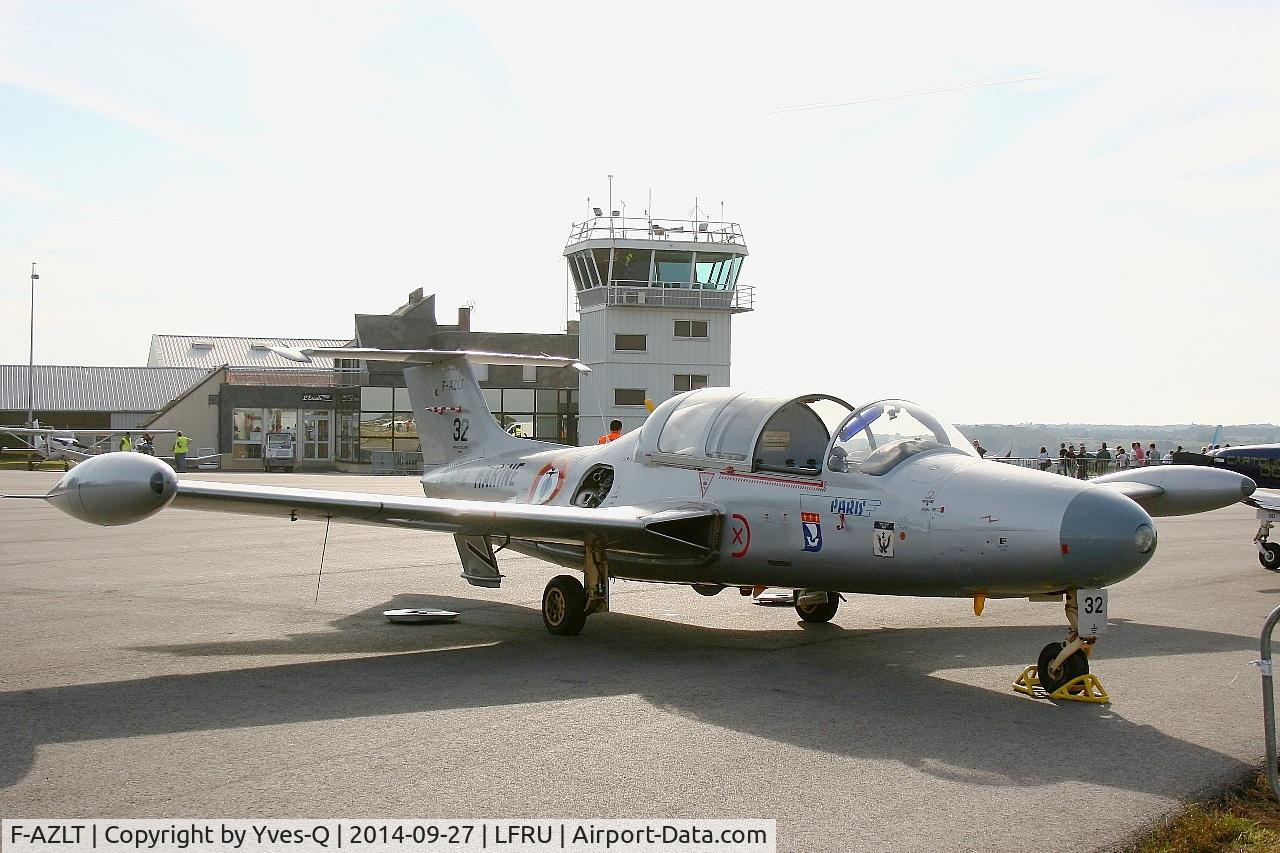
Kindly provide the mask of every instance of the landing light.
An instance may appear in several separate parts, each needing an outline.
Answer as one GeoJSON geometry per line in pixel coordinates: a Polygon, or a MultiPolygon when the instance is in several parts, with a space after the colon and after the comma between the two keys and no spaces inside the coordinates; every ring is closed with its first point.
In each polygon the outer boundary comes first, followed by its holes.
{"type": "Polygon", "coordinates": [[[1134,541],[1135,545],[1140,553],[1149,553],[1155,545],[1156,541],[1156,533],[1154,528],[1149,524],[1144,523],[1139,525],[1135,534],[1134,541]]]}

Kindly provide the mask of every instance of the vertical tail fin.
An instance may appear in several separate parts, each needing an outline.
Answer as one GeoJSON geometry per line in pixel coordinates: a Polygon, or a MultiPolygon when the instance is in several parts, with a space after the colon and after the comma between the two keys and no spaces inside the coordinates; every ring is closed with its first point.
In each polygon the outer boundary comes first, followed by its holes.
{"type": "Polygon", "coordinates": [[[424,465],[437,465],[468,458],[478,458],[519,448],[523,441],[506,433],[489,410],[473,371],[466,358],[460,356],[433,363],[406,367],[405,379],[414,413],[418,435],[421,441],[424,465]]]}
{"type": "Polygon", "coordinates": [[[560,367],[572,366],[583,372],[588,369],[573,358],[468,351],[414,350],[385,350],[354,348],[327,348],[298,351],[272,347],[277,354],[296,361],[309,361],[311,356],[401,363],[406,365],[405,376],[423,452],[424,464],[433,465],[493,455],[508,450],[529,449],[528,441],[507,434],[490,412],[470,363],[560,367]]]}

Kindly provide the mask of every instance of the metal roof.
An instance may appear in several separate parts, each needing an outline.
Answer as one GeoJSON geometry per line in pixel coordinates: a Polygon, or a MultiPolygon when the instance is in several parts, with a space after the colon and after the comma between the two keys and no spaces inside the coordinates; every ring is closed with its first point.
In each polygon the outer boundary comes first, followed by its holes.
{"type": "MultiPolygon", "coordinates": [[[[35,365],[33,379],[33,409],[40,411],[150,412],[159,410],[184,391],[209,375],[210,369],[185,367],[111,367],[35,365]]],[[[28,365],[0,365],[0,410],[25,411],[27,405],[28,365]]]]}
{"type": "MultiPolygon", "coordinates": [[[[152,335],[147,365],[153,368],[197,367],[210,369],[226,365],[235,367],[284,368],[299,368],[298,364],[273,353],[268,347],[280,347],[293,349],[345,347],[351,339],[304,339],[269,337],[229,337],[198,335],[157,335],[152,335]]],[[[332,359],[316,359],[308,367],[332,367],[332,359]]]]}

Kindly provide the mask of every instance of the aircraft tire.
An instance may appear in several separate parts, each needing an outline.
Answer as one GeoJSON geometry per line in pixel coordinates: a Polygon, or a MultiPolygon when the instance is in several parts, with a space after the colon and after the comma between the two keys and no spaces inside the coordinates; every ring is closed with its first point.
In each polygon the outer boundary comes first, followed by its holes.
{"type": "Polygon", "coordinates": [[[571,636],[580,633],[585,624],[587,597],[583,584],[575,577],[568,575],[560,575],[553,578],[546,586],[542,601],[542,614],[544,625],[550,633],[562,636],[571,636]]]}
{"type": "Polygon", "coordinates": [[[1280,543],[1274,543],[1270,542],[1262,544],[1264,551],[1259,553],[1259,561],[1263,568],[1272,571],[1280,571],[1280,543]]]}
{"type": "Polygon", "coordinates": [[[1055,642],[1045,646],[1040,653],[1037,666],[1037,672],[1041,687],[1049,694],[1076,678],[1089,672],[1088,657],[1082,649],[1069,656],[1063,664],[1058,677],[1050,677],[1049,666],[1066,645],[1061,642],[1055,642]]]}
{"type": "Polygon", "coordinates": [[[795,608],[798,615],[803,621],[813,623],[822,623],[832,621],[838,609],[840,599],[838,594],[833,592],[827,592],[827,602],[821,604],[811,605],[800,605],[799,600],[800,594],[797,592],[795,608]]]}
{"type": "Polygon", "coordinates": [[[709,597],[717,595],[725,589],[724,585],[705,583],[696,583],[691,585],[695,592],[700,595],[709,597]]]}

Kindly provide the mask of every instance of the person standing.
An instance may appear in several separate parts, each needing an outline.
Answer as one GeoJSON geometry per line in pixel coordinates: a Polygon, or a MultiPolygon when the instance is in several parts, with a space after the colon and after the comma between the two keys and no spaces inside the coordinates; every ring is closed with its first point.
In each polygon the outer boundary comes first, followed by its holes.
{"type": "Polygon", "coordinates": [[[622,421],[618,419],[613,419],[609,425],[609,432],[599,437],[597,444],[607,444],[621,438],[623,427],[622,421]]]}
{"type": "Polygon", "coordinates": [[[1154,442],[1151,442],[1147,450],[1147,465],[1156,465],[1161,463],[1161,457],[1154,442]]]}
{"type": "Polygon", "coordinates": [[[189,451],[189,437],[185,436],[182,431],[178,430],[174,442],[175,471],[180,472],[186,472],[186,458],[189,451]]]}
{"type": "Polygon", "coordinates": [[[981,458],[985,458],[986,453],[987,453],[986,449],[981,446],[978,439],[974,439],[972,443],[975,450],[981,458]]]}
{"type": "Polygon", "coordinates": [[[1064,475],[1070,477],[1075,475],[1077,464],[1077,456],[1074,444],[1068,445],[1066,453],[1066,469],[1063,471],[1064,475]]]}
{"type": "Polygon", "coordinates": [[[1068,469],[1067,450],[1066,442],[1062,442],[1058,453],[1059,461],[1058,473],[1065,475],[1068,469]]]}
{"type": "Polygon", "coordinates": [[[131,452],[133,448],[131,437],[129,433],[125,433],[120,440],[120,452],[131,452]]]}
{"type": "Polygon", "coordinates": [[[1039,469],[1042,471],[1047,471],[1051,464],[1051,458],[1046,447],[1041,446],[1038,458],[1039,462],[1039,469]]]}
{"type": "Polygon", "coordinates": [[[1084,442],[1082,442],[1077,455],[1077,470],[1076,474],[1077,478],[1083,480],[1088,478],[1088,474],[1090,458],[1085,446],[1084,442]]]}
{"type": "Polygon", "coordinates": [[[1133,463],[1135,467],[1142,467],[1146,465],[1145,452],[1140,442],[1134,442],[1131,444],[1133,459],[1133,463]]]}
{"type": "Polygon", "coordinates": [[[1096,468],[1098,474],[1102,474],[1107,473],[1107,470],[1110,465],[1112,457],[1106,443],[1104,442],[1097,454],[1097,463],[1096,468]]]}

